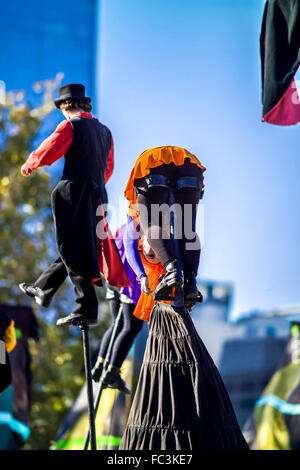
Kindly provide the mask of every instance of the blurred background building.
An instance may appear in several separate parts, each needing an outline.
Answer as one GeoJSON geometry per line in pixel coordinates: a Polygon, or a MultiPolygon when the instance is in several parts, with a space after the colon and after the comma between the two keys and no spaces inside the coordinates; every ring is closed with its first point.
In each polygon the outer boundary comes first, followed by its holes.
{"type": "MultiPolygon", "coordinates": [[[[17,104],[24,100],[34,107],[40,106],[43,98],[48,95],[51,102],[53,95],[58,97],[58,87],[66,83],[83,83],[86,87],[86,95],[91,97],[95,111],[97,90],[95,78],[99,24],[98,19],[99,0],[68,0],[64,2],[44,0],[30,0],[25,3],[20,0],[8,1],[0,0],[1,11],[0,22],[1,35],[0,52],[0,103],[3,102],[4,91],[15,94],[14,100],[17,104]]],[[[43,121],[37,137],[33,142],[33,148],[37,147],[53,130],[62,119],[61,114],[53,106],[53,112],[49,113],[43,121]]],[[[48,170],[54,179],[61,176],[62,161],[48,170]]]]}
{"type": "Polygon", "coordinates": [[[84,83],[90,96],[95,97],[95,68],[96,46],[97,0],[67,0],[63,2],[46,0],[29,0],[25,2],[18,0],[10,1],[0,0],[1,9],[0,24],[1,33],[0,54],[0,79],[5,82],[7,90],[25,89],[29,96],[32,92],[33,84],[41,80],[52,79],[59,73],[63,73],[65,82],[77,82],[84,83]]]}
{"type": "Polygon", "coordinates": [[[263,312],[250,312],[234,322],[230,321],[230,308],[234,291],[233,286],[228,284],[208,282],[198,285],[204,296],[204,303],[196,306],[191,313],[193,321],[200,336],[217,366],[228,391],[240,425],[242,427],[253,411],[255,403],[264,389],[277,366],[286,345],[290,327],[288,316],[268,316],[263,312]]]}

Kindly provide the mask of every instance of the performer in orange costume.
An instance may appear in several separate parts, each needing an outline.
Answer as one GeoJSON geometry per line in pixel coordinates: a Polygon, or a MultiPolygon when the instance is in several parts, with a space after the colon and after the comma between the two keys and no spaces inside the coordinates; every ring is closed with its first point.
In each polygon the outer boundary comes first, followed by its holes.
{"type": "Polygon", "coordinates": [[[125,190],[125,196],[129,202],[129,209],[127,221],[127,234],[124,241],[127,258],[131,266],[141,281],[142,292],[146,294],[150,293],[148,277],[138,254],[138,239],[145,235],[153,251],[162,264],[164,272],[160,281],[155,289],[154,296],[155,300],[167,299],[175,287],[184,287],[185,300],[191,305],[199,296],[196,279],[200,257],[200,241],[195,230],[197,206],[203,192],[203,174],[205,169],[194,155],[181,147],[169,146],[148,149],[139,156],[132,171],[125,190]],[[170,207],[170,187],[174,196],[175,209],[176,213],[180,213],[175,230],[178,236],[178,251],[174,239],[170,236],[169,227],[170,207]]]}
{"type": "MultiPolygon", "coordinates": [[[[146,237],[143,237],[139,242],[138,248],[143,265],[147,276],[149,289],[151,293],[147,295],[146,293],[142,292],[139,298],[138,302],[134,311],[133,315],[140,319],[148,322],[150,317],[151,312],[154,304],[153,294],[156,288],[159,283],[159,278],[164,272],[163,266],[160,261],[156,256],[154,252],[150,246],[148,241],[146,237]]],[[[170,305],[172,301],[161,301],[170,305]]]]}

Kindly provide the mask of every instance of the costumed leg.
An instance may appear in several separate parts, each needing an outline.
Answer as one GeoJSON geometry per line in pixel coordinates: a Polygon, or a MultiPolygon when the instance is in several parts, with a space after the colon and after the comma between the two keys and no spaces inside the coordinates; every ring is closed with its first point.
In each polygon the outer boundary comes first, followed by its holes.
{"type": "Polygon", "coordinates": [[[82,316],[83,319],[93,319],[97,320],[98,312],[98,300],[96,295],[95,288],[92,283],[91,279],[85,278],[74,273],[69,270],[69,276],[74,286],[74,292],[76,304],[73,314],[82,316]]]}
{"type": "Polygon", "coordinates": [[[111,363],[115,368],[120,368],[122,364],[126,358],[135,338],[140,331],[143,325],[143,321],[135,317],[133,314],[136,306],[132,303],[123,303],[123,319],[124,325],[121,331],[116,340],[111,358],[111,363]]]}
{"type": "Polygon", "coordinates": [[[166,266],[175,259],[175,252],[172,241],[169,236],[168,232],[163,227],[164,217],[167,216],[169,195],[168,188],[158,188],[144,189],[138,188],[137,205],[139,212],[139,218],[141,227],[143,232],[147,237],[149,244],[165,268],[166,266]],[[155,207],[161,206],[160,214],[157,209],[156,221],[153,220],[154,210],[155,207]]]}
{"type": "Polygon", "coordinates": [[[113,344],[111,354],[107,368],[104,372],[103,379],[103,385],[108,386],[112,388],[116,388],[125,393],[130,393],[130,390],[126,386],[124,380],[121,378],[120,371],[121,366],[126,357],[134,339],[140,329],[135,325],[143,322],[132,316],[135,306],[134,304],[122,303],[122,315],[120,320],[116,325],[120,304],[116,299],[110,302],[113,309],[113,322],[111,327],[106,333],[101,343],[99,354],[96,364],[93,370],[93,377],[95,381],[99,381],[101,377],[111,339],[113,333],[115,336],[115,340],[113,344]],[[133,319],[132,325],[128,318],[129,314],[133,319]],[[124,323],[124,313],[125,312],[126,320],[124,323]],[[117,327],[116,331],[114,332],[115,327],[117,327]]]}
{"type": "Polygon", "coordinates": [[[201,171],[196,165],[191,164],[187,158],[184,164],[176,168],[177,188],[174,193],[175,199],[175,203],[179,205],[181,214],[179,218],[181,225],[180,236],[178,240],[179,252],[184,274],[184,292],[187,299],[197,298],[199,292],[197,288],[196,279],[200,259],[201,245],[199,237],[196,231],[196,219],[198,204],[201,197],[203,182],[203,175],[201,171]]]}
{"type": "Polygon", "coordinates": [[[173,288],[181,286],[183,281],[181,270],[180,263],[176,258],[174,242],[170,237],[170,235],[164,227],[165,219],[169,220],[169,193],[168,188],[160,187],[144,188],[138,187],[137,202],[137,206],[139,213],[140,224],[143,232],[147,237],[149,244],[161,262],[166,272],[162,280],[156,290],[156,294],[169,295],[173,288]]]}
{"type": "MultiPolygon", "coordinates": [[[[110,293],[114,296],[109,299],[111,315],[111,324],[108,330],[104,334],[100,346],[98,355],[97,360],[92,372],[93,379],[97,382],[99,381],[103,370],[103,364],[104,364],[111,337],[113,331],[115,326],[115,322],[118,315],[119,310],[120,306],[120,301],[119,294],[111,289],[108,289],[107,297],[110,293]]],[[[122,315],[117,327],[116,334],[117,338],[123,327],[123,315],[122,315]]]]}
{"type": "Polygon", "coordinates": [[[63,262],[60,257],[50,265],[39,277],[33,284],[22,283],[19,286],[22,291],[30,297],[34,299],[38,304],[44,307],[48,307],[56,293],[66,279],[68,274],[67,270],[63,262]]]}

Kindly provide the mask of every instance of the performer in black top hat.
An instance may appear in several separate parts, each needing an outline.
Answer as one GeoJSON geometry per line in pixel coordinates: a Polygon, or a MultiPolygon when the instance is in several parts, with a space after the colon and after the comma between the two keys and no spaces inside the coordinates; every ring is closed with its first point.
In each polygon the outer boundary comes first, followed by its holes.
{"type": "MultiPolygon", "coordinates": [[[[57,108],[62,111],[66,119],[58,125],[54,133],[43,142],[38,149],[31,153],[21,170],[23,176],[29,176],[31,172],[44,165],[50,165],[64,155],[65,163],[62,177],[52,192],[51,199],[58,248],[60,256],[33,284],[22,283],[19,287],[26,294],[31,297],[39,304],[45,307],[49,306],[53,297],[68,275],[74,286],[76,306],[72,313],[59,320],[57,324],[76,324],[83,320],[88,324],[97,323],[98,303],[94,285],[101,285],[99,262],[98,254],[106,251],[99,248],[98,243],[115,243],[109,237],[105,240],[99,241],[96,234],[96,211],[100,204],[108,202],[105,186],[113,170],[113,142],[110,130],[91,115],[92,106],[90,98],[85,95],[85,87],[80,84],[68,84],[60,88],[59,97],[54,102],[57,108]]],[[[109,279],[110,284],[118,286],[127,285],[128,280],[115,246],[115,250],[107,250],[115,256],[113,264],[115,276],[109,279]]]]}

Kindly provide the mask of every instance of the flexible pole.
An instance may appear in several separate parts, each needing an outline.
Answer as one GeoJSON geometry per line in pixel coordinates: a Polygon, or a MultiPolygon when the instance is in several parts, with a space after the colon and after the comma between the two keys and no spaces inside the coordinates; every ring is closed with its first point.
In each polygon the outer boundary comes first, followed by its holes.
{"type": "Polygon", "coordinates": [[[91,370],[91,363],[89,343],[89,327],[85,324],[81,324],[80,328],[82,332],[83,342],[84,357],[85,367],[85,371],[87,387],[88,410],[89,420],[89,433],[91,444],[91,450],[97,450],[96,440],[95,419],[95,415],[93,394],[93,390],[91,370]]]}
{"type": "MultiPolygon", "coordinates": [[[[104,374],[107,369],[108,365],[109,365],[113,347],[116,337],[117,328],[118,328],[122,314],[122,304],[119,309],[111,336],[104,362],[103,367],[102,373],[99,382],[99,386],[94,404],[94,412],[96,417],[103,389],[103,384],[104,374]]],[[[90,430],[88,430],[85,438],[83,450],[87,450],[89,444],[90,438],[90,430]]]]}

